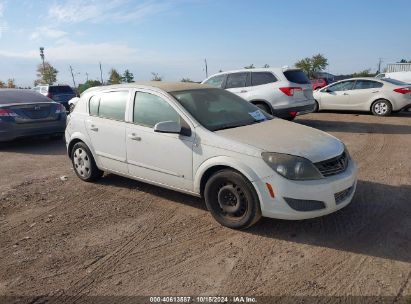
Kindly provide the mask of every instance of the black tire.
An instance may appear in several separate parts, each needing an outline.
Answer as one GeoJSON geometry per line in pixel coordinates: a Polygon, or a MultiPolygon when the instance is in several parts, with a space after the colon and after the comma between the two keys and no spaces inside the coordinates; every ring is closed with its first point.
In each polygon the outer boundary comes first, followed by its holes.
{"type": "Polygon", "coordinates": [[[224,226],[234,229],[242,229],[250,227],[258,221],[261,217],[261,211],[258,196],[253,186],[244,176],[237,172],[229,169],[224,169],[214,174],[207,182],[205,186],[204,193],[205,201],[207,206],[215,220],[224,226]]]}
{"type": "Polygon", "coordinates": [[[262,103],[259,103],[255,104],[257,107],[269,114],[272,114],[272,112],[268,105],[262,103]]]}
{"type": "Polygon", "coordinates": [[[319,112],[319,105],[317,101],[315,99],[315,103],[313,111],[313,112],[317,113],[315,112],[319,112]]]}
{"type": "Polygon", "coordinates": [[[101,178],[104,172],[99,169],[98,168],[90,151],[86,144],[82,142],[77,142],[73,147],[70,154],[72,162],[73,168],[77,176],[82,180],[87,182],[91,182],[101,178]]]}
{"type": "Polygon", "coordinates": [[[372,114],[378,116],[388,116],[390,115],[392,111],[392,107],[391,103],[387,100],[383,99],[378,99],[380,100],[377,100],[372,104],[371,109],[372,114]]]}
{"type": "Polygon", "coordinates": [[[284,118],[285,120],[292,121],[297,117],[295,116],[291,116],[284,118]]]}

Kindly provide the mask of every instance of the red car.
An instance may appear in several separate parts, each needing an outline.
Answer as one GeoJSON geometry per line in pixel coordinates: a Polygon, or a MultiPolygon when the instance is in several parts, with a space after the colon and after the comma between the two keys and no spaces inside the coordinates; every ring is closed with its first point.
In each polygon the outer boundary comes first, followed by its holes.
{"type": "Polygon", "coordinates": [[[316,90],[326,86],[330,83],[327,79],[323,78],[320,78],[316,79],[311,79],[310,82],[311,80],[313,90],[316,90]]]}

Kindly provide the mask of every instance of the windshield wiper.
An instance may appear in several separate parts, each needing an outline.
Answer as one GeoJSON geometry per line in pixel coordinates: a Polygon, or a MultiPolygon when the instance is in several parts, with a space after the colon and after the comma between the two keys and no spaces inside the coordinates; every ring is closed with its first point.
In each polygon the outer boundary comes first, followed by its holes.
{"type": "Polygon", "coordinates": [[[222,125],[212,131],[217,131],[222,130],[234,128],[241,127],[258,123],[262,122],[265,120],[261,120],[259,121],[255,121],[242,124],[228,124],[222,125]]]}

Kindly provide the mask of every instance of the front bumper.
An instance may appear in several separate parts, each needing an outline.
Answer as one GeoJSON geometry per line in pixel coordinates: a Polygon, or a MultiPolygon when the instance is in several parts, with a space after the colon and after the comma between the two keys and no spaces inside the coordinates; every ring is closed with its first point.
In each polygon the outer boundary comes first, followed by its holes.
{"type": "Polygon", "coordinates": [[[296,181],[288,180],[280,176],[275,175],[253,182],[259,196],[262,214],[266,217],[290,220],[300,220],[318,217],[332,213],[347,206],[351,201],[355,193],[357,182],[357,167],[351,159],[349,165],[344,172],[336,175],[319,180],[307,181],[296,181]],[[312,211],[298,211],[294,209],[288,204],[284,198],[291,198],[297,200],[324,202],[324,208],[312,211]],[[275,194],[274,198],[271,197],[265,183],[267,183],[271,185],[275,194]],[[340,194],[345,192],[347,194],[342,200],[340,194]],[[348,189],[352,191],[344,191],[348,189]]]}
{"type": "Polygon", "coordinates": [[[10,141],[19,138],[23,137],[27,137],[39,135],[49,135],[64,132],[66,123],[65,119],[59,119],[61,120],[45,122],[19,124],[15,123],[7,123],[0,121],[0,142],[10,141]]]}

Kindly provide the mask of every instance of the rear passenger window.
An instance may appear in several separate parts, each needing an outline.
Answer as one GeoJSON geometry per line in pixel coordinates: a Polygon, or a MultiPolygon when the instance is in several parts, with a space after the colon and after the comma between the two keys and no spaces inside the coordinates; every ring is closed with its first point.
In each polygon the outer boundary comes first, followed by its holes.
{"type": "Polygon", "coordinates": [[[100,99],[99,96],[95,95],[90,98],[89,105],[89,111],[90,115],[97,116],[98,116],[99,103],[100,99]]]}
{"type": "MultiPolygon", "coordinates": [[[[129,93],[128,91],[118,91],[114,92],[102,93],[100,99],[98,109],[98,116],[100,117],[112,119],[120,121],[124,121],[125,117],[125,111],[129,93]]],[[[91,115],[92,103],[91,105],[92,100],[90,100],[90,113],[91,115]]],[[[94,107],[93,111],[96,109],[94,107]]]]}
{"type": "Polygon", "coordinates": [[[252,86],[264,85],[265,84],[272,83],[277,81],[276,77],[271,73],[267,72],[254,72],[252,73],[251,74],[251,80],[252,86]]]}
{"type": "Polygon", "coordinates": [[[225,78],[225,75],[217,75],[207,80],[205,83],[206,84],[213,86],[213,87],[222,88],[223,82],[225,78]]]}
{"type": "Polygon", "coordinates": [[[379,82],[367,80],[357,80],[355,85],[354,88],[355,89],[366,89],[379,88],[383,86],[383,84],[379,82]]]}
{"type": "Polygon", "coordinates": [[[229,74],[227,77],[226,89],[232,88],[245,87],[246,87],[247,75],[247,73],[235,73],[233,74],[229,74]]]}
{"type": "Polygon", "coordinates": [[[133,122],[139,124],[150,127],[154,127],[157,123],[167,121],[171,121],[180,123],[180,116],[169,103],[160,97],[149,93],[141,92],[137,92],[135,96],[134,103],[134,107],[133,122]]]}

